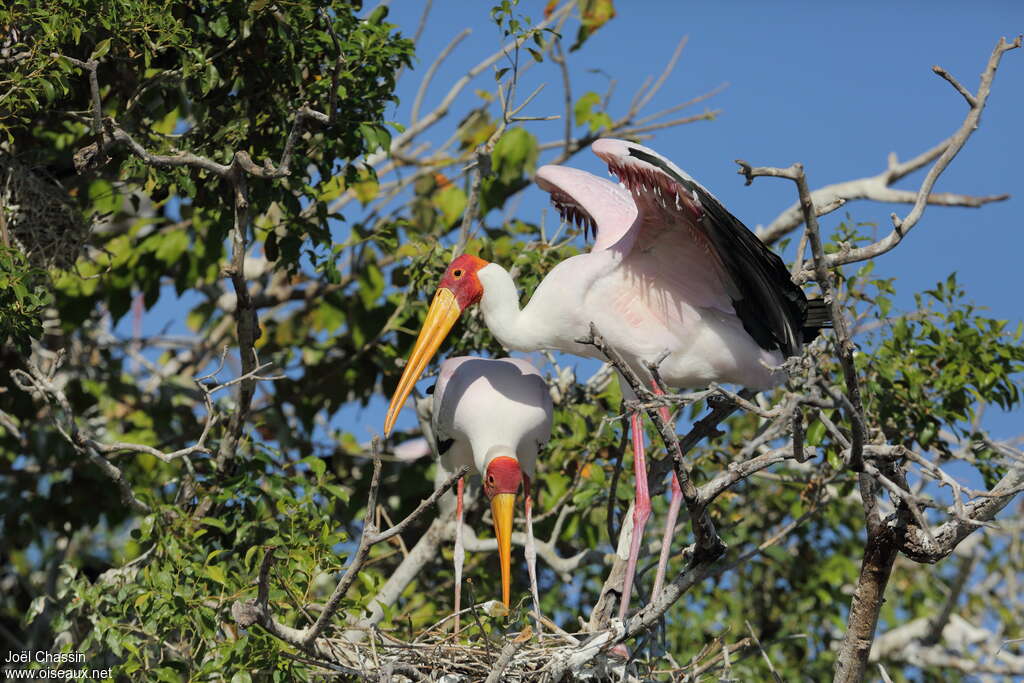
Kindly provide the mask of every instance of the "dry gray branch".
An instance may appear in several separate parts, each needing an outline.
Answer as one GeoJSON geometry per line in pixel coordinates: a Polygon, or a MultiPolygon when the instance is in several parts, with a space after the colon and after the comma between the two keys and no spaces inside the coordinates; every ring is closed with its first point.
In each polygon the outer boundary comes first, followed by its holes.
{"type": "MultiPolygon", "coordinates": [[[[827,256],[825,266],[830,267],[868,260],[881,255],[895,248],[918,222],[922,216],[936,181],[979,126],[980,118],[989,97],[996,72],[1003,55],[1007,52],[1021,47],[1023,38],[1019,36],[1009,43],[1002,37],[994,49],[982,74],[978,88],[972,99],[968,97],[969,111],[959,129],[950,137],[917,191],[912,209],[902,218],[892,215],[893,229],[886,237],[863,247],[843,249],[827,256]]],[[[809,272],[805,270],[805,276],[810,276],[809,272]]],[[[989,198],[994,202],[997,198],[989,198]]]]}

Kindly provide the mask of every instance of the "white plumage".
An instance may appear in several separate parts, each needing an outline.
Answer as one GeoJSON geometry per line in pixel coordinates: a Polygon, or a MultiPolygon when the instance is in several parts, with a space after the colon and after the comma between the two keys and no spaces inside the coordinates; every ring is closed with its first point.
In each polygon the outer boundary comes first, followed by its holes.
{"type": "MultiPolygon", "coordinates": [[[[530,483],[534,475],[539,448],[550,438],[553,407],[547,385],[537,369],[527,361],[512,358],[490,359],[475,357],[455,357],[442,362],[434,391],[433,428],[442,467],[449,474],[466,465],[484,477],[484,491],[491,500],[501,566],[503,602],[509,604],[511,535],[515,495],[521,483],[525,489],[527,540],[525,551],[535,612],[539,612],[535,562],[536,556],[532,530],[532,503],[530,483]]],[[[459,630],[459,614],[461,607],[461,580],[464,557],[462,538],[464,485],[461,479],[457,486],[455,569],[455,632],[459,630]]]]}
{"type": "Polygon", "coordinates": [[[501,454],[517,458],[524,474],[533,478],[539,448],[551,437],[552,404],[548,387],[538,370],[527,361],[513,358],[491,359],[467,356],[447,359],[441,365],[433,393],[434,398],[433,427],[443,468],[450,473],[466,464],[482,476],[491,460],[501,454]]]}

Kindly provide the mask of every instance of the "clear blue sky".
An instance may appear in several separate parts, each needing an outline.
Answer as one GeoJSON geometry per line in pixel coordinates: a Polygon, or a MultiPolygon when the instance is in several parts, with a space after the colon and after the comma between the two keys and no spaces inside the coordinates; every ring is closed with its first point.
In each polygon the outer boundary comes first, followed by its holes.
{"type": "MultiPolygon", "coordinates": [[[[690,39],[677,68],[647,110],[654,112],[728,82],[727,90],[692,110],[722,109],[718,120],[658,132],[649,144],[696,177],[751,227],[768,222],[796,199],[792,182],[763,178],[746,188],[733,160],[740,157],[756,165],[784,165],[803,161],[812,188],[881,172],[891,151],[906,160],[951,135],[968,111],[962,96],[930,70],[940,64],[972,91],[998,38],[1024,32],[1024,4],[1017,2],[955,2],[761,3],[620,2],[615,3],[619,15],[570,57],[574,99],[589,90],[605,93],[610,75],[617,83],[609,113],[621,114],[646,75],[658,75],[681,37],[690,39]]],[[[1005,54],[981,127],[937,184],[936,190],[974,194],[1012,194],[1010,200],[978,209],[930,207],[903,245],[877,261],[876,275],[896,278],[899,308],[913,307],[912,293],[923,290],[955,270],[973,302],[989,307],[992,316],[1024,320],[1024,306],[1021,302],[1024,192],[1020,163],[1024,149],[1024,49],[1005,54]]],[[[468,25],[474,31],[438,72],[424,109],[439,101],[452,81],[496,47],[500,36],[488,20],[490,3],[436,2],[418,49],[418,68],[402,77],[398,120],[407,114],[423,72],[456,33],[468,25]]],[[[559,74],[544,64],[527,72],[519,89],[524,95],[543,82],[547,88],[526,113],[538,115],[563,112],[559,74]]],[[[855,221],[876,223],[883,235],[890,229],[889,212],[905,213],[909,207],[858,201],[822,220],[827,233],[849,214],[855,221]]],[[[423,2],[393,2],[390,18],[411,35],[417,25],[423,2]]],[[[544,194],[532,187],[516,211],[534,217],[547,204],[544,194]]],[[[1000,436],[1021,432],[1012,416],[991,415],[986,422],[1000,436]]],[[[378,405],[356,416],[360,437],[377,430],[378,405]]],[[[562,121],[528,125],[542,141],[559,136],[562,121]]],[[[603,175],[605,168],[589,152],[583,152],[569,163],[603,175]]],[[[544,3],[522,0],[519,10],[539,22],[544,3]]],[[[913,190],[924,176],[919,172],[896,186],[913,190]]],[[[491,88],[494,80],[485,74],[476,87],[491,88]]],[[[449,115],[458,122],[463,109],[449,115]]]]}

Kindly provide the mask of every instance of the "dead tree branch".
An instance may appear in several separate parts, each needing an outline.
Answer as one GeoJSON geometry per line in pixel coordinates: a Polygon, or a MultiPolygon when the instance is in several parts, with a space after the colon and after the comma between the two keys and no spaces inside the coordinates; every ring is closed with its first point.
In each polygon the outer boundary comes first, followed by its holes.
{"type": "MultiPolygon", "coordinates": [[[[821,289],[824,299],[829,305],[830,316],[833,326],[838,354],[843,373],[850,405],[847,415],[851,423],[851,446],[849,464],[854,471],[861,471],[863,464],[863,447],[866,440],[866,430],[859,384],[853,359],[854,348],[844,313],[834,290],[832,275],[828,270],[827,260],[822,243],[815,209],[802,164],[798,163],[786,168],[753,167],[745,161],[737,160],[741,168],[740,172],[750,181],[755,177],[766,176],[788,178],[796,183],[806,227],[806,238],[811,247],[814,278],[821,289]]],[[[801,253],[797,255],[798,262],[804,258],[801,253]]]]}
{"type": "MultiPolygon", "coordinates": [[[[991,89],[995,74],[1003,54],[1021,46],[1023,39],[1019,36],[1011,42],[1001,38],[989,59],[981,78],[977,92],[972,94],[945,70],[938,66],[932,67],[935,73],[949,82],[966,100],[969,110],[966,118],[954,134],[934,147],[905,162],[899,162],[891,155],[886,170],[877,175],[825,186],[812,193],[813,203],[821,209],[828,207],[821,215],[840,207],[847,201],[861,199],[892,203],[913,203],[910,212],[902,218],[892,215],[894,229],[887,237],[871,245],[830,255],[828,266],[867,260],[893,249],[919,220],[927,204],[946,206],[980,207],[988,203],[1007,199],[1008,195],[973,196],[951,193],[932,193],[935,182],[977,128],[991,89]],[[934,161],[935,162],[917,191],[894,190],[891,184],[934,161]]],[[[757,234],[769,245],[800,225],[804,219],[801,204],[793,204],[757,234]]]]}
{"type": "MultiPolygon", "coordinates": [[[[846,248],[827,256],[825,265],[829,267],[868,260],[892,250],[919,221],[927,204],[974,207],[1006,199],[1007,195],[976,197],[946,193],[932,194],[932,189],[938,179],[980,124],[980,118],[990,94],[996,71],[1004,53],[1022,46],[1022,38],[1019,36],[1009,43],[1002,37],[991,54],[981,77],[977,92],[971,95],[940,66],[932,69],[955,87],[964,96],[970,108],[964,121],[952,136],[915,158],[901,164],[891,159],[887,170],[876,176],[825,187],[815,192],[814,202],[838,208],[847,200],[863,198],[886,202],[891,201],[912,202],[913,206],[907,214],[901,218],[892,213],[893,230],[885,237],[871,244],[856,248],[846,248]],[[889,184],[934,161],[917,191],[911,194],[889,188],[889,184]]],[[[758,235],[769,244],[801,224],[794,207],[790,207],[758,235]]],[[[798,280],[805,279],[813,274],[806,269],[798,280]]]]}

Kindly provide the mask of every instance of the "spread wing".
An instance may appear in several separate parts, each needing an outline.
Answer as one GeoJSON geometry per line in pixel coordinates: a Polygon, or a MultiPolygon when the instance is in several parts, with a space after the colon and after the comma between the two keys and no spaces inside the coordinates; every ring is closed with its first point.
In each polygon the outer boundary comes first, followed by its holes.
{"type": "MultiPolygon", "coordinates": [[[[624,236],[622,244],[615,246],[632,254],[638,250],[643,254],[665,251],[669,254],[659,261],[679,259],[680,264],[692,265],[695,260],[704,260],[703,266],[675,276],[677,284],[682,281],[681,295],[701,305],[711,301],[717,309],[727,300],[748,334],[764,349],[780,349],[786,356],[799,354],[808,313],[808,302],[802,290],[792,282],[784,262],[724,207],[711,193],[671,162],[648,148],[621,140],[602,139],[594,143],[592,148],[631,191],[641,213],[636,223],[624,236]]],[[[670,277],[663,265],[656,270],[663,277],[670,277]]]]}
{"type": "Polygon", "coordinates": [[[574,223],[589,233],[594,233],[595,241],[591,251],[601,251],[608,248],[620,240],[629,230],[637,216],[637,209],[629,191],[618,184],[585,171],[564,166],[546,165],[537,170],[535,181],[540,188],[549,194],[553,205],[565,221],[574,223]]]}

